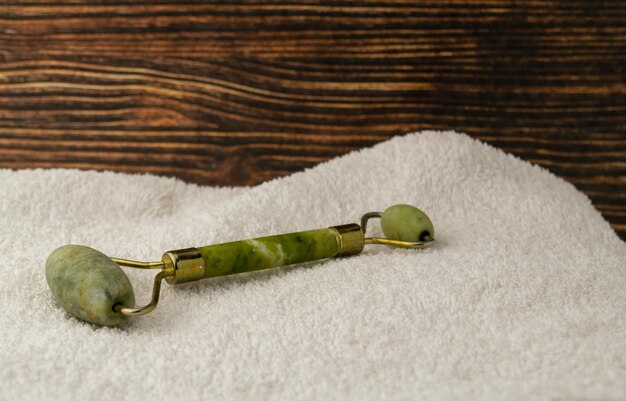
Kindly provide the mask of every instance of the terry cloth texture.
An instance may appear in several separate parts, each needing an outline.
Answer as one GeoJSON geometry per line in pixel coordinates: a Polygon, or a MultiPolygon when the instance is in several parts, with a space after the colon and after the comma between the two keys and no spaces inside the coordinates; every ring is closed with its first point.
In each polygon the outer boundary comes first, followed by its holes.
{"type": "MultiPolygon", "coordinates": [[[[2,276],[0,280],[0,400],[572,400],[625,400],[626,396],[626,246],[582,193],[548,172],[461,134],[427,132],[404,136],[334,160],[301,173],[250,188],[219,188],[191,185],[172,178],[63,170],[0,170],[2,276]],[[367,211],[380,211],[396,203],[416,204],[430,216],[436,228],[436,246],[423,251],[371,246],[357,256],[163,288],[160,306],[153,312],[119,328],[98,328],[74,319],[54,302],[45,281],[44,264],[49,252],[66,243],[89,245],[111,256],[142,260],[157,260],[168,250],[355,222],[367,211]]],[[[154,272],[126,270],[136,291],[139,305],[148,301],[154,272]]],[[[381,233],[374,219],[372,234],[381,233]]]]}

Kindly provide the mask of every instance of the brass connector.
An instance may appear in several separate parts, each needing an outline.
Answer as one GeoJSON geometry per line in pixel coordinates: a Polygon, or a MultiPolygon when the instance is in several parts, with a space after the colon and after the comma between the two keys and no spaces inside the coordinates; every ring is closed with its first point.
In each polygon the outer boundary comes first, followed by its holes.
{"type": "Polygon", "coordinates": [[[360,253],[364,248],[365,242],[364,235],[359,224],[347,224],[345,225],[333,226],[332,229],[334,229],[338,232],[339,244],[339,251],[337,256],[346,256],[360,253]]]}
{"type": "Polygon", "coordinates": [[[169,273],[165,278],[169,284],[176,284],[200,280],[200,279],[204,278],[205,268],[203,258],[197,248],[188,248],[186,249],[176,250],[167,252],[163,255],[162,260],[165,266],[164,271],[169,273]]]}

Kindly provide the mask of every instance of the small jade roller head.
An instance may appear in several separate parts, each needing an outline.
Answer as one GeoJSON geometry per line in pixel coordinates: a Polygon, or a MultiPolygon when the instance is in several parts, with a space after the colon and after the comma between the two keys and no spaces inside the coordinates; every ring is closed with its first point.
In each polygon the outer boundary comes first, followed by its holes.
{"type": "Polygon", "coordinates": [[[382,212],[369,212],[362,217],[361,224],[349,224],[320,229],[257,238],[166,252],[158,262],[141,262],[110,257],[94,249],[80,245],[65,245],[53,251],[48,258],[45,267],[47,281],[54,297],[65,309],[77,318],[96,325],[113,326],[126,321],[128,317],[146,314],[155,308],[159,299],[161,282],[164,278],[169,284],[175,284],[220,276],[247,272],[335,257],[347,256],[360,253],[365,245],[380,244],[408,248],[424,248],[433,244],[435,233],[434,226],[426,214],[416,207],[408,205],[394,205],[382,212]],[[135,296],[130,282],[120,266],[147,269],[158,269],[159,273],[155,276],[151,301],[143,307],[135,308],[135,296]],[[365,237],[367,222],[373,218],[380,218],[384,237],[365,237]]]}
{"type": "Polygon", "coordinates": [[[381,215],[381,227],[386,238],[410,242],[421,242],[433,240],[435,234],[434,227],[428,216],[419,209],[413,206],[404,204],[389,206],[381,215]]]}

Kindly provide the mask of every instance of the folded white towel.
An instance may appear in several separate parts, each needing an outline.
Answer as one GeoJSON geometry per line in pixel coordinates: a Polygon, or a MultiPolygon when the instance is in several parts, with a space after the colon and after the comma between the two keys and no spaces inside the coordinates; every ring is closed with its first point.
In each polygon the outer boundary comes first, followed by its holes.
{"type": "MultiPolygon", "coordinates": [[[[0,171],[1,248],[3,268],[0,283],[0,400],[351,400],[626,399],[626,247],[585,196],[571,185],[541,169],[463,135],[429,132],[398,137],[373,148],[356,152],[298,174],[250,188],[211,188],[160,177],[62,170],[0,171]],[[97,328],[72,318],[54,302],[45,282],[44,263],[50,251],[65,243],[86,244],[113,256],[142,260],[156,260],[167,250],[360,221],[361,214],[399,203],[415,204],[429,214],[436,228],[436,247],[421,251],[371,246],[358,256],[171,287],[165,284],[157,310],[120,328],[97,328]]],[[[148,301],[153,273],[127,270],[141,304],[148,301]]]]}

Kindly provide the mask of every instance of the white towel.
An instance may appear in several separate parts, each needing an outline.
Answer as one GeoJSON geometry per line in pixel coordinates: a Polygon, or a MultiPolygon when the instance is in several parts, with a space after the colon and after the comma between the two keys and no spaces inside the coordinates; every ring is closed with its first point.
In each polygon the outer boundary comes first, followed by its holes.
{"type": "MultiPolygon", "coordinates": [[[[2,275],[0,279],[0,400],[299,400],[626,400],[626,246],[581,192],[545,170],[460,134],[429,132],[404,136],[323,164],[312,169],[251,188],[201,187],[162,177],[62,170],[0,170],[2,275]],[[430,216],[436,228],[436,247],[423,251],[370,246],[357,256],[164,288],[158,309],[119,328],[98,328],[74,319],[54,302],[45,281],[44,264],[50,251],[66,243],[86,244],[115,257],[155,261],[167,250],[355,222],[365,213],[399,203],[415,204],[430,216]]],[[[126,270],[136,291],[138,305],[148,301],[154,272],[126,270]]]]}

